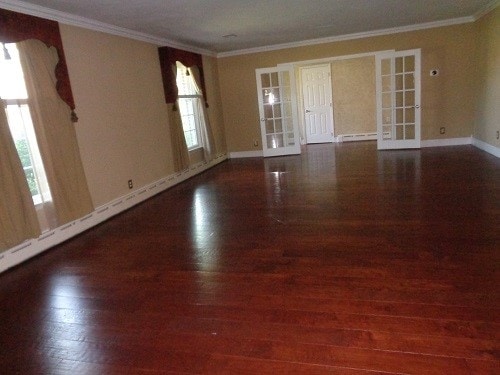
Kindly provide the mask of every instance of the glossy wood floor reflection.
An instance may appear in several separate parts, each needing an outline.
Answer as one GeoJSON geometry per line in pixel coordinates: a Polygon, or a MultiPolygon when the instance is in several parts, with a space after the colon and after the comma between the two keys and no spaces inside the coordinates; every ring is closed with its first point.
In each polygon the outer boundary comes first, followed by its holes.
{"type": "Polygon", "coordinates": [[[500,160],[470,146],[377,152],[373,143],[308,146],[302,156],[228,161],[152,199],[17,268],[0,275],[0,374],[359,374],[499,374],[500,160]]]}

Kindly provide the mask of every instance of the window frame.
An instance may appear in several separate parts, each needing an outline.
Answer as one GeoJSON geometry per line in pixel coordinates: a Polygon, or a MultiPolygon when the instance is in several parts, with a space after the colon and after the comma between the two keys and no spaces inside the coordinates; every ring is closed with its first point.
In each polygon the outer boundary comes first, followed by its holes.
{"type": "MultiPolygon", "coordinates": [[[[32,140],[30,140],[24,121],[23,122],[23,132],[25,136],[23,139],[26,140],[26,145],[30,162],[30,166],[26,166],[22,165],[27,181],[29,181],[26,171],[31,168],[34,180],[36,187],[37,194],[33,194],[30,187],[30,190],[33,201],[35,205],[39,204],[42,202],[40,185],[35,167],[35,164],[32,149],[32,140]]],[[[8,110],[8,107],[14,106],[19,108],[25,105],[29,107],[28,99],[2,99],[2,106],[6,113],[8,125],[10,129],[12,135],[12,127],[16,125],[11,122],[8,110]]],[[[16,143],[16,139],[13,139],[16,149],[21,160],[22,161],[21,155],[16,143]]]]}
{"type": "MultiPolygon", "coordinates": [[[[33,202],[35,207],[52,200],[50,189],[47,183],[47,178],[45,168],[41,156],[31,114],[30,105],[30,99],[26,90],[22,67],[16,52],[11,50],[10,58],[19,70],[17,73],[21,75],[17,77],[18,89],[14,93],[6,91],[7,98],[0,98],[0,110],[4,110],[11,135],[13,141],[17,152],[22,164],[22,155],[16,143],[19,140],[25,140],[28,155],[30,162],[30,166],[26,167],[22,165],[24,173],[27,181],[33,202]],[[32,171],[33,183],[35,184],[36,194],[33,194],[30,184],[30,179],[26,172],[30,168],[32,171]],[[20,111],[14,118],[8,107],[16,107],[15,111],[20,111]],[[22,79],[22,85],[19,83],[22,79]]],[[[4,48],[10,45],[14,45],[13,49],[17,49],[16,43],[3,43],[4,48]]]]}
{"type": "Polygon", "coordinates": [[[181,115],[181,119],[183,127],[184,136],[187,144],[187,139],[186,132],[193,132],[193,129],[185,129],[185,118],[192,115],[194,123],[194,132],[196,135],[196,143],[190,146],[188,145],[188,151],[192,151],[194,150],[203,148],[201,140],[200,126],[199,115],[197,108],[197,104],[196,104],[195,100],[200,100],[200,95],[179,95],[178,102],[179,100],[179,110],[181,115]],[[187,100],[185,99],[189,100],[193,108],[193,114],[182,114],[182,108],[181,101],[187,100]]]}
{"type": "Polygon", "coordinates": [[[186,136],[186,132],[192,132],[192,129],[186,129],[185,117],[193,116],[195,135],[196,133],[196,144],[191,145],[187,145],[188,151],[192,151],[203,148],[203,144],[201,136],[201,122],[200,117],[204,114],[200,114],[198,109],[199,105],[203,105],[204,101],[203,95],[195,93],[189,94],[182,94],[178,84],[178,78],[181,74],[184,78],[192,81],[186,86],[194,87],[193,77],[185,73],[189,68],[183,65],[181,62],[177,61],[176,64],[177,70],[176,79],[176,83],[178,91],[177,100],[178,98],[178,105],[182,123],[184,136],[187,144],[190,137],[186,136]],[[187,100],[190,100],[190,105],[192,105],[193,115],[189,114],[183,113],[181,101],[187,100]],[[195,102],[199,100],[199,103],[195,102]]]}

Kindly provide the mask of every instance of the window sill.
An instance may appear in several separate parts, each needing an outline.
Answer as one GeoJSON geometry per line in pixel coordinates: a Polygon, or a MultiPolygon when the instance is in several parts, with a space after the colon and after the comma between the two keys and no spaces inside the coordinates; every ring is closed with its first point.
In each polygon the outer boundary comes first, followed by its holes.
{"type": "Polygon", "coordinates": [[[199,152],[203,150],[203,147],[201,146],[197,146],[199,147],[195,147],[187,150],[189,151],[187,152],[192,153],[199,152]]]}

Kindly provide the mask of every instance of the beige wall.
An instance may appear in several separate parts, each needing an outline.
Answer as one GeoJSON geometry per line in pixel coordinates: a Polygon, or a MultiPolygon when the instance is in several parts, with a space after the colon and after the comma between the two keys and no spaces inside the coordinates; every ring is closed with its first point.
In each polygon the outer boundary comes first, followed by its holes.
{"type": "Polygon", "coordinates": [[[500,7],[497,8],[476,22],[478,30],[477,43],[477,78],[478,82],[477,99],[476,122],[474,132],[474,137],[493,146],[500,147],[500,141],[496,137],[498,131],[500,131],[500,7]]]}
{"type": "MultiPolygon", "coordinates": [[[[61,33],[79,121],[76,125],[77,136],[83,163],[94,205],[99,206],[130,192],[127,185],[129,178],[134,181],[134,190],[173,173],[173,168],[167,111],[164,97],[158,53],[156,45],[66,25],[61,25],[61,33]]],[[[210,104],[210,119],[213,124],[218,153],[224,151],[222,111],[220,107],[220,99],[216,63],[213,58],[204,58],[207,88],[210,104]]]]}
{"type": "Polygon", "coordinates": [[[128,192],[127,180],[132,179],[136,188],[163,177],[173,170],[171,159],[166,107],[164,98],[157,47],[153,45],[111,35],[74,27],[61,25],[61,34],[79,121],[76,125],[77,134],[80,150],[89,187],[95,206],[106,203],[128,192]]]}
{"type": "Polygon", "coordinates": [[[353,134],[373,132],[377,132],[376,119],[376,105],[375,58],[373,57],[367,57],[334,61],[331,65],[335,136],[342,134],[353,134]]]}
{"type": "Polygon", "coordinates": [[[219,58],[219,74],[227,143],[229,151],[247,151],[253,149],[253,139],[260,139],[260,130],[256,88],[255,69],[276,66],[276,64],[348,55],[392,49],[401,50],[422,48],[422,139],[468,137],[472,134],[475,114],[474,102],[475,92],[475,42],[476,28],[474,24],[465,24],[368,38],[300,47],[266,52],[219,58]],[[440,74],[435,77],[429,77],[429,71],[435,68],[440,69],[440,74]],[[440,136],[439,129],[442,125],[446,127],[446,134],[440,136]]]}

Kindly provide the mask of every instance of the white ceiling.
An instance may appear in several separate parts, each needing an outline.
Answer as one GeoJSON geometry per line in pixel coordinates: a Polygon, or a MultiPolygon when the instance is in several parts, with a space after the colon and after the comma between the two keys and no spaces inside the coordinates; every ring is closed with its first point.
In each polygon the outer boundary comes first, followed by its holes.
{"type": "Polygon", "coordinates": [[[485,0],[30,0],[24,1],[0,0],[0,7],[20,5],[25,8],[34,8],[44,11],[48,9],[57,11],[140,33],[156,38],[218,53],[232,51],[360,33],[432,22],[473,17],[499,1],[485,0]],[[236,36],[224,37],[231,34],[236,36]]]}

